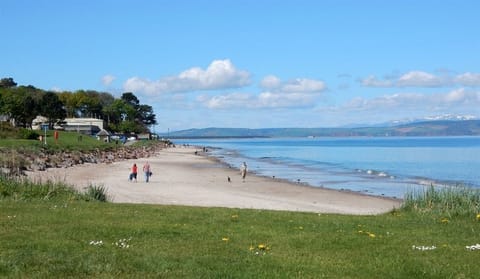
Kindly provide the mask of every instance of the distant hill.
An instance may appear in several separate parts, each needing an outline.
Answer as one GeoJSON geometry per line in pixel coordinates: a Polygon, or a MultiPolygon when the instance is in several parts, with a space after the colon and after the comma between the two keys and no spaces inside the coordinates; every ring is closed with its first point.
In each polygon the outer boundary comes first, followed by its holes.
{"type": "Polygon", "coordinates": [[[215,128],[191,129],[172,132],[168,134],[159,134],[164,137],[168,136],[171,138],[213,138],[236,137],[356,137],[360,136],[369,137],[402,136],[476,136],[480,135],[480,120],[464,120],[460,121],[443,120],[439,121],[427,121],[411,123],[387,127],[369,127],[347,128],[269,128],[259,129],[237,128],[215,128]]]}

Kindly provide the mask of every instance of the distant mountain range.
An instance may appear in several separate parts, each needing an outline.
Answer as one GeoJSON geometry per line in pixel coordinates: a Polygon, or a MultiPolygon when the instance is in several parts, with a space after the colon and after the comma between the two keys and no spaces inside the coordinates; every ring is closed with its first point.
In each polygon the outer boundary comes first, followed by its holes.
{"type": "Polygon", "coordinates": [[[365,124],[350,124],[341,127],[344,128],[349,128],[370,127],[390,127],[405,124],[433,121],[441,121],[446,120],[455,121],[474,120],[478,120],[476,116],[470,115],[466,115],[446,114],[441,115],[428,116],[421,118],[407,118],[394,120],[382,123],[372,124],[367,125],[365,124]]]}
{"type": "Polygon", "coordinates": [[[210,138],[249,137],[366,137],[407,136],[480,136],[480,120],[436,120],[434,121],[423,121],[391,126],[375,127],[333,128],[269,128],[259,129],[237,128],[214,128],[192,129],[171,132],[168,134],[159,134],[164,137],[177,138],[210,138]]]}

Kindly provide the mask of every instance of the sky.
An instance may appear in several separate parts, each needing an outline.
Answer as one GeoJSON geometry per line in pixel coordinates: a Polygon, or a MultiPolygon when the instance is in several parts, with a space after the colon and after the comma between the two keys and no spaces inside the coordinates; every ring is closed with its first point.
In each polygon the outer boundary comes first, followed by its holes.
{"type": "Polygon", "coordinates": [[[125,92],[133,92],[142,103],[153,107],[158,123],[153,129],[159,132],[212,127],[253,128],[308,127],[338,127],[350,125],[370,125],[392,121],[450,115],[480,116],[480,1],[365,0],[307,1],[237,0],[174,0],[0,0],[0,26],[3,34],[0,43],[0,78],[11,77],[20,85],[31,85],[45,90],[60,91],[93,90],[110,93],[116,97],[125,92]]]}

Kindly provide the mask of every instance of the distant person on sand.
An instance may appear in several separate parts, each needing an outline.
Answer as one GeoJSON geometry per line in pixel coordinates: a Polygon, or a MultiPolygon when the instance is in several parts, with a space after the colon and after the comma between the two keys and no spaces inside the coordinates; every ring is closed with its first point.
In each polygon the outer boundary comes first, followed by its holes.
{"type": "Polygon", "coordinates": [[[247,164],[244,162],[243,162],[240,169],[241,174],[243,181],[244,182],[245,182],[245,178],[247,173],[247,164]]]}
{"type": "Polygon", "coordinates": [[[151,169],[149,164],[150,163],[146,162],[143,167],[143,169],[145,180],[148,184],[149,180],[149,176],[150,177],[152,173],[151,174],[151,169]]]}
{"type": "Polygon", "coordinates": [[[137,165],[135,164],[133,164],[131,172],[129,178],[130,181],[137,182],[137,171],[138,173],[137,165]]]}

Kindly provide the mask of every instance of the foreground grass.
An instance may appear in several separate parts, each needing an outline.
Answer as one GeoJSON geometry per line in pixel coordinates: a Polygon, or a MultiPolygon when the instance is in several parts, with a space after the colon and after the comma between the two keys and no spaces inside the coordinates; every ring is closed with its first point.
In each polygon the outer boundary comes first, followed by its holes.
{"type": "Polygon", "coordinates": [[[414,278],[418,277],[455,278],[475,278],[480,273],[480,251],[469,251],[466,247],[480,242],[480,224],[474,215],[462,215],[451,219],[441,215],[419,214],[412,211],[399,211],[377,216],[358,216],[192,207],[98,203],[72,199],[66,200],[59,199],[19,201],[4,198],[0,203],[0,277],[49,277],[142,278],[146,277],[169,278],[318,278],[326,277],[343,278],[414,278]],[[421,250],[411,246],[429,248],[436,246],[433,250],[421,250]]]}

